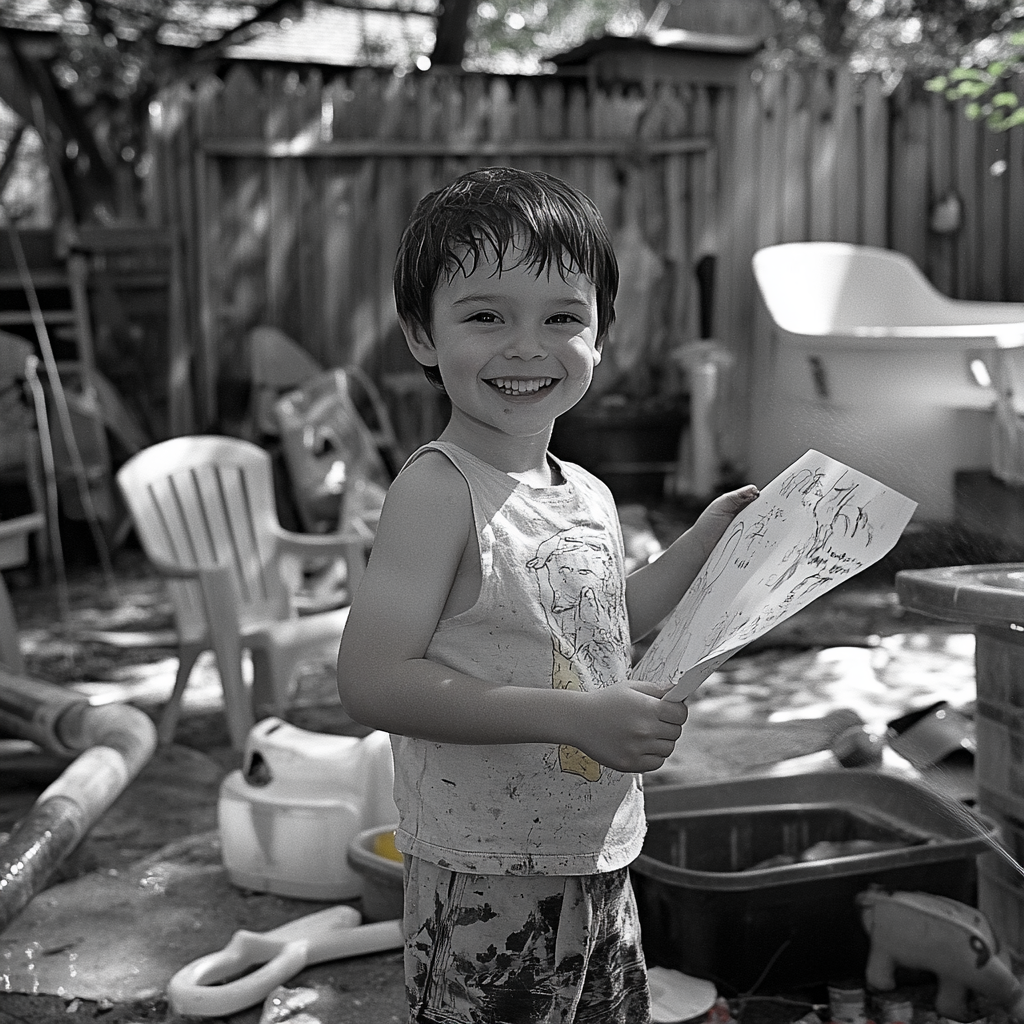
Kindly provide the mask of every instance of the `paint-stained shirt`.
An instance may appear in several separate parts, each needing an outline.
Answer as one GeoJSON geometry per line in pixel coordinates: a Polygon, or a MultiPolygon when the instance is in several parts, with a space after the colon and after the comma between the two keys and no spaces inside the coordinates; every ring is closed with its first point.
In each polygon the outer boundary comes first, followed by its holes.
{"type": "MultiPolygon", "coordinates": [[[[424,657],[475,678],[503,685],[591,690],[625,683],[630,665],[630,638],[626,609],[623,541],[614,500],[604,484],[581,467],[555,460],[563,481],[540,489],[526,485],[449,442],[432,442],[412,455],[410,462],[429,449],[443,453],[461,473],[468,485],[480,558],[481,590],[473,607],[439,622],[424,657]]],[[[614,870],[629,864],[640,853],[645,827],[641,776],[612,770],[570,745],[526,744],[469,745],[437,742],[394,735],[395,797],[401,816],[395,842],[398,850],[454,870],[483,874],[587,874],[614,870]]]]}

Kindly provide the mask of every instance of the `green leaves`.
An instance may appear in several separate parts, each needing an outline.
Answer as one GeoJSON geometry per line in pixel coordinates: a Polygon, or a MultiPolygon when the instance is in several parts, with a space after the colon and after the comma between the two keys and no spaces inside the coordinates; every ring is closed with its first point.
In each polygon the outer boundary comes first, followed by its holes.
{"type": "Polygon", "coordinates": [[[1024,123],[1024,108],[1018,95],[1013,89],[1013,82],[1024,65],[1024,31],[1010,34],[1007,41],[1017,50],[1008,57],[980,66],[959,66],[942,75],[935,76],[924,83],[925,90],[942,95],[950,102],[964,102],[963,111],[965,117],[972,121],[984,120],[990,130],[998,132],[1005,131],[1024,123]]]}

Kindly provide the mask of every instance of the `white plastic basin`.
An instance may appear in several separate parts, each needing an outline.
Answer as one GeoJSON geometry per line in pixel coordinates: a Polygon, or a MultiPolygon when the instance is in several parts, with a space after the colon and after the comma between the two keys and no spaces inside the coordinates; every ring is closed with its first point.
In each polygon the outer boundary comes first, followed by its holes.
{"type": "MultiPolygon", "coordinates": [[[[828,242],[784,243],[759,250],[753,257],[754,274],[776,330],[776,364],[782,380],[792,393],[842,406],[876,406],[899,402],[963,409],[988,409],[993,405],[994,390],[979,383],[970,363],[979,357],[987,362],[990,376],[997,372],[994,362],[999,351],[1024,347],[1024,303],[986,302],[951,299],[935,289],[911,259],[900,253],[873,247],[828,242]]],[[[1024,349],[1007,361],[1010,374],[1024,385],[1024,349]]],[[[1013,388],[1024,396],[1024,387],[1013,388]]]]}

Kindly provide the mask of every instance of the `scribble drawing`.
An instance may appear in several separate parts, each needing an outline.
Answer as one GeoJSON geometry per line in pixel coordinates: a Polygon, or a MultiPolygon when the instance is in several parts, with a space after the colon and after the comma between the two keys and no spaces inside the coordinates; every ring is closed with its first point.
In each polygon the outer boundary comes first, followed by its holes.
{"type": "Polygon", "coordinates": [[[643,678],[650,680],[666,680],[677,672],[681,646],[689,634],[695,617],[730,563],[745,531],[744,521],[737,519],[732,523],[729,534],[711,556],[677,608],[680,614],[671,621],[671,643],[666,642],[651,648],[642,661],[644,667],[643,678]],[[669,669],[669,661],[675,662],[675,668],[669,669]]]}
{"type": "Polygon", "coordinates": [[[767,536],[772,522],[784,515],[784,511],[780,506],[775,505],[756,516],[747,533],[747,549],[748,553],[767,536]]]}
{"type": "MultiPolygon", "coordinates": [[[[602,541],[584,527],[558,532],[542,543],[527,566],[536,576],[542,605],[552,636],[552,688],[582,690],[581,667],[591,679],[615,679],[620,671],[614,652],[628,649],[629,638],[615,611],[620,594],[613,555],[602,541]]],[[[601,766],[577,748],[562,744],[558,751],[559,769],[593,782],[601,777],[601,766]]]]}
{"type": "Polygon", "coordinates": [[[821,494],[821,482],[825,475],[825,471],[819,467],[813,468],[808,467],[789,474],[780,485],[780,494],[784,497],[788,497],[795,492],[802,496],[806,496],[815,493],[821,494]]]}
{"type": "Polygon", "coordinates": [[[713,624],[704,639],[698,661],[710,654],[717,648],[743,630],[743,622],[745,611],[739,609],[725,614],[713,624]]]}
{"type": "Polygon", "coordinates": [[[843,483],[848,474],[844,471],[833,485],[811,505],[815,521],[813,532],[807,539],[793,546],[782,559],[786,567],[779,573],[768,577],[767,582],[771,591],[776,591],[793,581],[786,598],[787,604],[797,597],[806,596],[835,582],[837,570],[842,574],[832,550],[837,533],[850,540],[860,534],[860,543],[866,548],[873,542],[873,531],[868,514],[868,502],[861,506],[856,504],[854,500],[861,485],[855,481],[843,483]],[[795,579],[803,570],[804,574],[800,579],[795,579]]]}
{"type": "Polygon", "coordinates": [[[846,475],[845,471],[839,478],[828,493],[824,495],[815,506],[815,515],[817,519],[830,522],[833,529],[841,524],[845,535],[852,538],[862,530],[866,531],[865,547],[870,546],[873,539],[873,531],[867,512],[867,504],[859,506],[854,503],[854,499],[861,486],[859,482],[842,483],[846,475]]]}

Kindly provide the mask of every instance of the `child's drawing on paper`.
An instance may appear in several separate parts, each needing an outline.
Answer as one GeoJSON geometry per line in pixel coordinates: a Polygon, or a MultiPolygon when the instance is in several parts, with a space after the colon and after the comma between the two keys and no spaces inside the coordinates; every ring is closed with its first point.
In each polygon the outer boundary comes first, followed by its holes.
{"type": "Polygon", "coordinates": [[[670,698],[683,700],[714,670],[737,650],[842,581],[877,561],[893,547],[913,514],[916,503],[875,480],[820,453],[810,451],[765,488],[714,549],[705,566],[633,673],[634,678],[676,683],[670,698]]]}
{"type": "MultiPolygon", "coordinates": [[[[745,532],[744,522],[738,517],[707,561],[677,610],[679,617],[677,630],[681,638],[692,635],[693,620],[713,592],[716,584],[732,561],[745,532]]],[[[668,665],[677,661],[681,652],[678,647],[665,644],[660,648],[657,656],[648,663],[649,678],[660,679],[666,677],[668,665]]]]}

